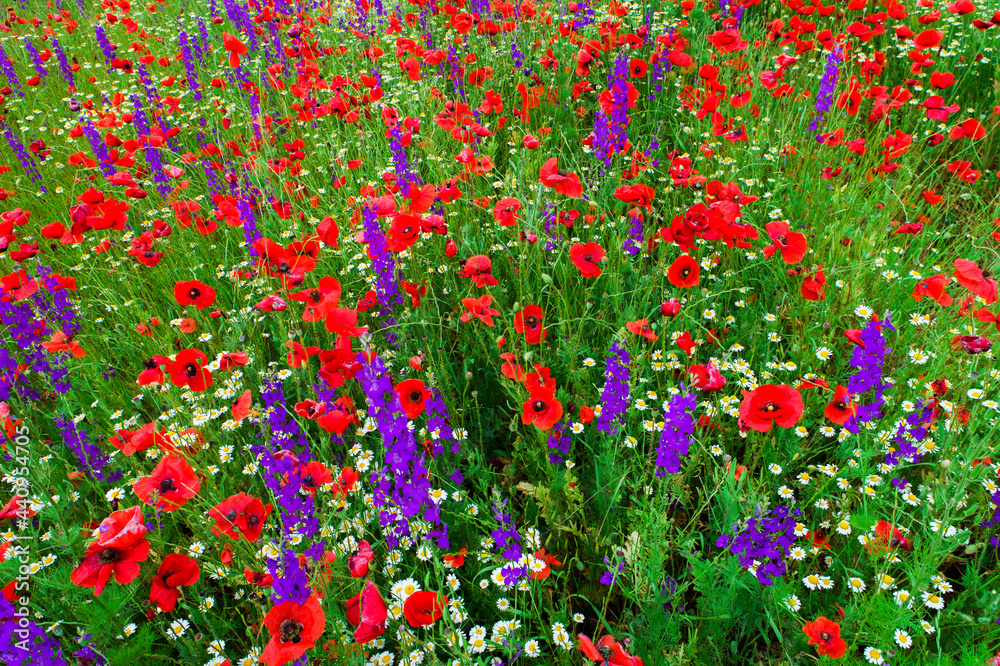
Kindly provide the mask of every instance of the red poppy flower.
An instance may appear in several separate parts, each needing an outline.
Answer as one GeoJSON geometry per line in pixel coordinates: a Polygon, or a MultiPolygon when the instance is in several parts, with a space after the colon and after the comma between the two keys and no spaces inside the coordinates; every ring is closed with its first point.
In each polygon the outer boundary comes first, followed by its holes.
{"type": "Polygon", "coordinates": [[[230,66],[235,68],[240,66],[240,60],[239,56],[247,54],[247,47],[238,38],[227,32],[223,32],[223,43],[225,50],[229,52],[229,62],[230,66]]]}
{"type": "Polygon", "coordinates": [[[316,596],[311,594],[304,604],[288,601],[273,607],[265,617],[264,622],[269,631],[271,638],[258,660],[270,666],[279,666],[299,658],[308,650],[312,648],[325,629],[325,615],[316,596]]]}
{"type": "Polygon", "coordinates": [[[464,566],[466,553],[468,552],[466,548],[462,548],[459,552],[453,555],[446,555],[443,557],[445,564],[455,568],[457,568],[464,566]]]}
{"type": "Polygon", "coordinates": [[[264,588],[272,586],[275,579],[270,574],[266,574],[262,572],[252,571],[249,567],[245,567],[244,573],[246,582],[264,588]]]}
{"type": "Polygon", "coordinates": [[[804,408],[801,394],[791,386],[765,384],[752,391],[743,391],[743,399],[740,406],[740,419],[748,427],[754,430],[764,432],[768,431],[773,423],[783,428],[788,428],[794,426],[802,415],[804,408]]]}
{"type": "Polygon", "coordinates": [[[876,523],[875,530],[875,539],[866,545],[866,550],[870,553],[876,554],[901,548],[909,552],[912,552],[912,546],[906,538],[904,538],[900,530],[887,521],[881,520],[876,523]]]}
{"type": "Polygon", "coordinates": [[[577,243],[572,246],[570,250],[570,257],[572,262],[578,269],[583,277],[588,278],[595,278],[600,276],[602,272],[600,262],[605,259],[606,254],[603,248],[597,243],[591,242],[585,244],[581,243],[577,243]]]}
{"type": "Polygon", "coordinates": [[[374,559],[374,553],[368,541],[363,539],[358,545],[357,552],[348,558],[348,568],[351,576],[355,578],[360,578],[365,576],[368,572],[370,562],[374,559]]]}
{"type": "Polygon", "coordinates": [[[344,308],[332,308],[329,312],[326,317],[325,323],[327,330],[333,333],[347,337],[357,337],[368,331],[368,327],[357,327],[358,311],[344,308]]]}
{"type": "Polygon", "coordinates": [[[167,365],[166,370],[175,386],[186,387],[195,392],[203,391],[212,385],[212,374],[204,367],[207,363],[208,359],[204,352],[194,349],[186,349],[181,351],[176,355],[174,360],[167,365]]]}
{"type": "Polygon", "coordinates": [[[239,539],[241,535],[238,530],[236,522],[237,518],[243,511],[252,497],[242,492],[227,498],[209,510],[208,515],[215,523],[212,527],[212,534],[225,534],[234,539],[239,539]]]}
{"type": "Polygon", "coordinates": [[[531,392],[529,399],[522,405],[522,423],[526,425],[535,424],[540,430],[545,431],[551,428],[563,415],[563,408],[561,404],[554,396],[554,390],[547,388],[540,388],[531,392]]]}
{"type": "Polygon", "coordinates": [[[689,255],[680,255],[669,267],[667,276],[670,283],[679,288],[686,288],[697,286],[700,282],[700,268],[696,260],[689,255]]]}
{"type": "Polygon", "coordinates": [[[647,72],[647,65],[646,61],[640,58],[632,58],[629,63],[629,72],[631,78],[641,78],[646,76],[647,72]]]}
{"type": "Polygon", "coordinates": [[[426,295],[428,290],[426,284],[416,284],[403,280],[400,283],[406,293],[411,296],[412,307],[418,307],[421,305],[421,296],[426,295]]]}
{"type": "Polygon", "coordinates": [[[404,603],[403,612],[409,624],[414,627],[429,626],[442,617],[443,612],[447,605],[448,599],[439,593],[428,591],[418,591],[408,597],[404,603]]]}
{"type": "Polygon", "coordinates": [[[386,239],[386,246],[390,251],[398,253],[411,247],[419,237],[421,229],[420,221],[422,217],[418,214],[396,213],[392,219],[386,239]]]}
{"type": "Polygon", "coordinates": [[[289,299],[304,303],[306,307],[302,315],[303,322],[316,322],[327,316],[333,308],[337,308],[342,292],[342,287],[338,280],[331,276],[326,276],[320,280],[317,287],[311,288],[288,294],[289,299]]]}
{"type": "Polygon", "coordinates": [[[515,331],[519,334],[524,334],[528,344],[540,344],[543,339],[547,336],[547,332],[544,327],[544,311],[537,305],[533,304],[529,304],[516,314],[514,320],[514,325],[515,331]]]}
{"type": "Polygon", "coordinates": [[[790,232],[788,223],[783,220],[767,223],[766,228],[772,244],[762,249],[766,258],[780,250],[783,262],[790,264],[798,263],[805,255],[808,249],[807,241],[805,235],[797,232],[790,232]]]}
{"type": "Polygon", "coordinates": [[[416,419],[426,408],[425,402],[430,396],[423,381],[418,379],[407,379],[396,384],[395,391],[399,397],[402,408],[409,419],[416,419]]]}
{"type": "Polygon", "coordinates": [[[172,552],[165,557],[152,581],[150,596],[150,602],[155,603],[160,610],[166,612],[173,611],[179,595],[178,587],[192,585],[199,579],[200,571],[197,561],[186,555],[172,552]]]}
{"type": "Polygon", "coordinates": [[[551,377],[551,370],[547,367],[537,363],[534,366],[535,372],[529,373],[525,380],[525,386],[529,393],[545,389],[555,391],[556,387],[556,380],[551,377]]]}
{"type": "Polygon", "coordinates": [[[800,288],[800,293],[806,300],[815,301],[823,301],[825,298],[825,274],[822,266],[820,266],[815,274],[807,273],[800,288]]]}
{"type": "Polygon", "coordinates": [[[806,622],[803,628],[804,633],[808,636],[808,644],[817,646],[817,655],[827,655],[835,659],[843,657],[846,651],[846,643],[840,636],[840,628],[838,624],[822,616],[813,621],[806,622]]]}
{"type": "Polygon", "coordinates": [[[317,418],[317,424],[326,431],[342,435],[351,424],[360,425],[360,421],[357,416],[353,402],[350,397],[345,395],[325,407],[325,411],[317,418]]]}
{"type": "Polygon", "coordinates": [[[649,327],[648,317],[634,321],[626,322],[626,329],[633,333],[641,336],[652,342],[658,339],[658,337],[649,327]]]}
{"type": "Polygon", "coordinates": [[[557,168],[557,158],[553,157],[546,162],[541,168],[539,182],[546,187],[553,188],[557,192],[573,198],[579,198],[582,194],[582,185],[579,178],[576,174],[568,173],[561,171],[557,168]]]}
{"type": "Polygon", "coordinates": [[[512,353],[505,353],[500,356],[505,361],[501,366],[501,372],[504,376],[517,382],[524,381],[527,373],[523,366],[517,363],[517,356],[512,353]]]}
{"type": "Polygon", "coordinates": [[[692,384],[700,390],[712,392],[720,390],[726,385],[726,378],[721,374],[713,361],[706,365],[693,365],[689,368],[692,384]]]}
{"type": "Polygon", "coordinates": [[[464,323],[468,323],[474,317],[478,318],[488,326],[494,326],[493,316],[498,316],[500,313],[496,310],[489,307],[493,301],[493,296],[486,294],[478,298],[462,298],[462,302],[468,311],[461,315],[460,320],[464,323]]]}
{"type": "Polygon", "coordinates": [[[272,503],[264,504],[259,498],[251,497],[249,502],[245,506],[243,510],[236,519],[236,525],[245,539],[250,542],[256,541],[259,537],[272,509],[272,503]]]}
{"type": "Polygon", "coordinates": [[[199,310],[209,307],[214,303],[216,296],[215,290],[199,281],[179,281],[175,283],[174,292],[175,299],[180,306],[195,305],[199,310]]]}
{"type": "Polygon", "coordinates": [[[540,570],[529,569],[529,577],[535,580],[545,580],[551,573],[551,567],[557,567],[563,565],[555,556],[545,553],[545,549],[540,549],[534,553],[534,558],[544,564],[544,568],[540,570]]]}
{"type": "Polygon", "coordinates": [[[354,639],[359,643],[363,644],[378,638],[385,630],[386,621],[388,614],[386,605],[378,590],[371,581],[367,581],[362,591],[347,601],[346,605],[347,617],[348,622],[357,627],[354,633],[354,639]]]}
{"type": "Polygon", "coordinates": [[[141,478],[133,484],[133,490],[144,503],[154,506],[165,512],[171,512],[182,506],[189,499],[195,496],[200,488],[200,479],[188,462],[179,456],[170,454],[163,457],[150,475],[141,478]]]}
{"type": "Polygon", "coordinates": [[[963,259],[956,259],[954,263],[955,269],[954,278],[961,285],[985,301],[989,305],[998,301],[998,286],[995,279],[984,276],[983,272],[974,261],[963,259]]]}
{"type": "Polygon", "coordinates": [[[826,406],[824,414],[828,419],[840,425],[844,425],[856,412],[858,404],[850,399],[850,394],[845,386],[840,385],[836,386],[833,400],[826,406]]]}
{"type": "Polygon", "coordinates": [[[140,562],[148,558],[149,544],[145,537],[146,530],[140,507],[132,507],[129,509],[116,511],[102,521],[98,529],[101,534],[97,541],[89,546],[80,565],[71,574],[71,581],[78,586],[95,588],[94,596],[99,596],[112,574],[119,584],[129,584],[140,574],[140,562]]]}
{"type": "Polygon", "coordinates": [[[655,190],[648,185],[640,184],[634,185],[627,185],[619,187],[615,190],[614,196],[623,202],[631,204],[634,206],[650,209],[652,201],[655,196],[655,190]]]}
{"type": "Polygon", "coordinates": [[[943,38],[943,33],[940,31],[932,29],[927,29],[916,35],[913,39],[914,46],[919,50],[934,48],[940,44],[943,38]]]}
{"type": "Polygon", "coordinates": [[[68,337],[62,330],[54,332],[49,341],[42,342],[42,347],[50,353],[54,353],[63,351],[67,351],[71,353],[73,357],[86,357],[86,352],[72,336],[68,337]]]}
{"type": "Polygon", "coordinates": [[[917,283],[911,295],[916,302],[920,302],[924,296],[928,296],[944,307],[948,307],[953,303],[953,299],[946,291],[946,287],[951,281],[949,277],[942,273],[927,278],[917,283]]]}
{"type": "Polygon", "coordinates": [[[319,487],[332,482],[332,477],[331,473],[321,461],[311,461],[306,464],[299,467],[298,472],[302,489],[308,491],[313,498],[319,487]]]}
{"type": "Polygon", "coordinates": [[[499,200],[495,206],[493,212],[495,221],[502,226],[515,226],[517,222],[517,213],[521,207],[521,203],[518,199],[510,197],[506,197],[499,200]]]}
{"type": "Polygon", "coordinates": [[[590,638],[582,634],[577,634],[580,641],[579,649],[586,657],[605,666],[643,666],[643,662],[640,658],[629,655],[620,644],[610,635],[606,635],[600,638],[595,646],[590,638]]]}
{"type": "Polygon", "coordinates": [[[474,255],[465,261],[463,266],[457,275],[472,279],[475,285],[480,288],[499,284],[498,280],[491,275],[492,262],[489,257],[482,255],[474,255]]]}

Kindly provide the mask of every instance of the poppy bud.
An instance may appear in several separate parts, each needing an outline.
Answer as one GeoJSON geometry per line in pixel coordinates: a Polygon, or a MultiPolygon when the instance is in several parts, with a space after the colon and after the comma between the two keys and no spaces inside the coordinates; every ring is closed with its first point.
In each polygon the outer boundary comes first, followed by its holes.
{"type": "Polygon", "coordinates": [[[498,347],[498,348],[502,348],[506,345],[506,340],[505,336],[500,336],[496,339],[496,343],[498,347]]]}
{"type": "Polygon", "coordinates": [[[456,255],[458,250],[454,240],[449,238],[446,244],[445,253],[448,258],[452,257],[456,255]]]}
{"type": "Polygon", "coordinates": [[[540,275],[544,283],[551,286],[553,283],[553,278],[549,275],[544,273],[540,275]]]}
{"type": "Polygon", "coordinates": [[[676,298],[672,298],[660,304],[660,311],[663,317],[674,317],[678,315],[681,309],[681,303],[676,298]]]}

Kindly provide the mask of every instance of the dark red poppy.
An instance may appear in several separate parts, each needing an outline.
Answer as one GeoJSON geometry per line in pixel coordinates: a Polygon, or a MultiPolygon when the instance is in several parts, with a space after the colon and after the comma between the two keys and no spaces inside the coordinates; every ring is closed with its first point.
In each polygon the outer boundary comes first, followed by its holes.
{"type": "Polygon", "coordinates": [[[448,603],[448,599],[439,593],[428,591],[418,591],[409,596],[404,603],[403,612],[407,621],[412,627],[429,626],[442,617],[444,610],[448,603]]]}
{"type": "Polygon", "coordinates": [[[602,272],[600,262],[604,260],[606,256],[604,249],[597,243],[591,242],[585,244],[581,243],[577,243],[572,246],[570,250],[570,257],[572,262],[578,269],[583,277],[588,278],[595,278],[600,276],[602,272]]]}
{"type": "Polygon", "coordinates": [[[258,660],[269,666],[279,666],[299,658],[308,650],[312,648],[325,629],[325,614],[316,595],[310,595],[303,605],[292,601],[287,601],[272,608],[265,617],[264,622],[269,631],[271,638],[258,660]]]}
{"type": "Polygon", "coordinates": [[[545,431],[551,428],[563,415],[563,408],[560,402],[556,400],[552,389],[542,388],[532,391],[528,400],[522,405],[522,423],[526,425],[535,424],[540,430],[545,431]]]}
{"type": "Polygon", "coordinates": [[[357,552],[348,558],[348,568],[351,576],[355,578],[360,578],[365,576],[368,572],[370,563],[374,558],[374,553],[368,541],[363,539],[358,545],[357,552]]]}
{"type": "Polygon", "coordinates": [[[388,614],[386,605],[379,591],[371,581],[367,581],[362,591],[347,601],[346,608],[348,622],[355,626],[354,640],[362,644],[372,641],[384,633],[388,614]]]}
{"type": "Polygon", "coordinates": [[[150,602],[155,603],[161,611],[170,612],[174,610],[176,602],[179,596],[179,587],[194,584],[199,579],[200,571],[197,561],[186,555],[172,552],[165,557],[152,581],[150,596],[150,602]]]}
{"type": "Polygon", "coordinates": [[[740,406],[740,419],[748,428],[766,433],[771,427],[772,423],[784,428],[790,428],[796,424],[804,411],[804,404],[800,393],[793,386],[765,384],[752,391],[743,391],[743,399],[740,406]]]}
{"type": "Polygon", "coordinates": [[[203,391],[212,385],[212,373],[204,367],[209,360],[203,351],[192,349],[186,349],[181,351],[176,355],[174,360],[167,365],[166,370],[175,386],[186,387],[195,392],[203,391]]]}
{"type": "Polygon", "coordinates": [[[199,281],[179,281],[175,283],[174,292],[174,296],[179,305],[184,306],[193,305],[200,310],[209,307],[214,303],[216,296],[215,290],[199,281]]]}
{"type": "Polygon", "coordinates": [[[533,304],[529,304],[516,314],[514,320],[514,328],[517,333],[525,335],[526,342],[533,345],[541,343],[548,334],[544,327],[544,311],[537,305],[533,304]]]}
{"type": "Polygon", "coordinates": [[[165,512],[172,512],[185,504],[187,500],[195,496],[200,488],[200,479],[188,462],[177,455],[169,454],[163,457],[150,475],[141,478],[133,484],[133,490],[144,503],[154,506],[165,512]]]}
{"type": "Polygon", "coordinates": [[[426,400],[430,398],[430,392],[427,390],[423,381],[418,379],[407,379],[396,384],[395,391],[399,397],[402,408],[409,419],[415,419],[424,412],[426,405],[426,400]]]}
{"type": "Polygon", "coordinates": [[[679,288],[686,288],[697,286],[700,282],[700,268],[697,261],[691,255],[680,255],[669,267],[667,276],[670,283],[679,288]]]}
{"type": "Polygon", "coordinates": [[[838,624],[822,616],[813,621],[805,623],[803,630],[808,637],[807,644],[817,646],[817,655],[827,655],[835,659],[843,657],[846,651],[846,642],[840,636],[840,628],[838,624]]]}

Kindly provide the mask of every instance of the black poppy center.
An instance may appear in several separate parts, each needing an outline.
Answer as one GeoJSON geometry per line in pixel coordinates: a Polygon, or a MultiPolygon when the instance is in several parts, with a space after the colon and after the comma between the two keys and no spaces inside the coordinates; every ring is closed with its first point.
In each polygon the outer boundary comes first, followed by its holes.
{"type": "Polygon", "coordinates": [[[99,562],[102,564],[111,564],[119,561],[119,555],[117,549],[109,548],[105,548],[101,553],[99,557],[99,562]]]}
{"type": "Polygon", "coordinates": [[[280,626],[280,634],[282,642],[299,643],[302,639],[302,633],[304,626],[301,622],[293,618],[290,618],[283,621],[280,626]]]}

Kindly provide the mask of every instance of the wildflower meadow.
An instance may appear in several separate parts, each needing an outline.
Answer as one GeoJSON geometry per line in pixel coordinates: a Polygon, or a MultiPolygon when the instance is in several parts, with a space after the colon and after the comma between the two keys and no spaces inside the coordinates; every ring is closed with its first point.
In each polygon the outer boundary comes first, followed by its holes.
{"type": "Polygon", "coordinates": [[[3,665],[386,666],[915,665],[1000,666],[1000,302],[1000,2],[993,0],[157,0],[19,0],[0,12],[0,655],[3,665]]]}

